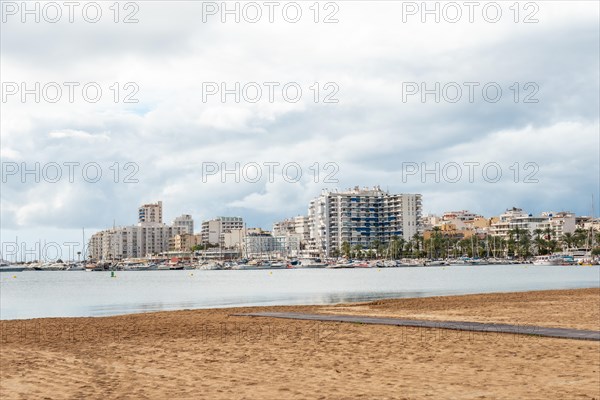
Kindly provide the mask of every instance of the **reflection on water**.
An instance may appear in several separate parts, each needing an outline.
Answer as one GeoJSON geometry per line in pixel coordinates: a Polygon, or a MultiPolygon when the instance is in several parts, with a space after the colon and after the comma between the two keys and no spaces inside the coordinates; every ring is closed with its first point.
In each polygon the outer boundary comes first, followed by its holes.
{"type": "Polygon", "coordinates": [[[113,279],[108,272],[45,272],[41,271],[0,274],[0,319],[14,319],[48,317],[101,316],[167,310],[272,305],[325,304],[368,301],[388,298],[415,297],[493,292],[596,287],[600,286],[600,271],[598,267],[583,267],[508,265],[504,266],[472,266],[413,268],[318,270],[320,269],[233,271],[159,271],[118,272],[113,279]]]}

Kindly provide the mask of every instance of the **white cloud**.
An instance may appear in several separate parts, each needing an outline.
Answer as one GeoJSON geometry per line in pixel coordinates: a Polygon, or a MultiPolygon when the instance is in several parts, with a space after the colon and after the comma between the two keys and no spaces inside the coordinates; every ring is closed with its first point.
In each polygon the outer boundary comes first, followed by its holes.
{"type": "Polygon", "coordinates": [[[49,132],[48,136],[51,138],[60,139],[67,138],[71,138],[83,140],[89,142],[106,141],[110,141],[109,135],[105,133],[95,134],[79,130],[65,129],[66,130],[54,131],[49,132]]]}
{"type": "Polygon", "coordinates": [[[109,179],[112,164],[132,162],[139,166],[138,184],[115,184],[110,179],[91,185],[81,181],[51,185],[22,184],[19,176],[2,185],[2,229],[16,229],[23,232],[49,228],[103,227],[114,219],[123,224],[133,223],[138,202],[164,200],[168,218],[188,211],[198,220],[228,213],[245,214],[252,224],[268,227],[275,218],[306,212],[307,201],[324,187],[380,186],[395,191],[424,193],[424,206],[430,211],[469,207],[491,215],[517,203],[532,210],[544,207],[565,208],[584,213],[588,211],[588,193],[598,189],[598,4],[594,2],[541,2],[538,24],[514,24],[507,3],[502,23],[420,23],[417,16],[408,23],[401,23],[401,2],[340,2],[339,24],[314,24],[307,19],[298,24],[202,23],[200,3],[141,2],[138,24],[24,24],[11,22],[2,25],[2,81],[27,82],[96,82],[104,89],[101,101],[91,104],[79,98],[74,103],[21,102],[19,95],[2,104],[2,161],[101,163],[109,179]],[[540,184],[525,186],[507,182],[444,185],[401,180],[401,162],[496,161],[506,169],[516,161],[538,163],[540,184]],[[465,101],[454,104],[402,100],[402,81],[499,82],[505,91],[501,102],[465,101]],[[282,100],[220,104],[218,97],[202,102],[202,82],[227,82],[298,82],[303,88],[302,100],[292,104],[282,100]],[[201,163],[293,162],[300,163],[306,176],[296,185],[281,180],[251,184],[222,183],[220,175],[203,181],[201,163]],[[539,104],[514,103],[510,86],[515,82],[536,82],[540,85],[539,104]],[[339,166],[335,184],[312,181],[307,168],[315,163],[332,162],[339,166]],[[338,104],[313,103],[313,83],[323,84],[330,81],[339,84],[338,104]],[[121,96],[129,93],[122,87],[127,81],[138,84],[137,103],[114,103],[112,84],[119,82],[121,96]]]}

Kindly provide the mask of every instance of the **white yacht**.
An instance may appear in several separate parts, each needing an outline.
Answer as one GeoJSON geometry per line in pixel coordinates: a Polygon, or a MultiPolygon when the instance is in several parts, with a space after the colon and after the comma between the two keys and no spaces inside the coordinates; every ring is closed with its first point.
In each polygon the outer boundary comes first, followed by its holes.
{"type": "Polygon", "coordinates": [[[319,259],[306,258],[306,259],[300,259],[298,265],[295,266],[295,268],[324,268],[328,266],[327,264],[323,262],[319,259]]]}
{"type": "Polygon", "coordinates": [[[572,256],[560,254],[554,254],[552,255],[548,255],[536,256],[533,262],[534,265],[574,265],[574,260],[572,256]]]}

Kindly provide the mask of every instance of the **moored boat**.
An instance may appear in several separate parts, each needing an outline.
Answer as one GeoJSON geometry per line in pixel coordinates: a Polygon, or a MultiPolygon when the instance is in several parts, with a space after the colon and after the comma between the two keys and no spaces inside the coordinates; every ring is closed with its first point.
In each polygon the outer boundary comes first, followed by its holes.
{"type": "Polygon", "coordinates": [[[0,265],[0,272],[21,272],[26,269],[25,267],[17,265],[3,264],[4,265],[0,265]]]}

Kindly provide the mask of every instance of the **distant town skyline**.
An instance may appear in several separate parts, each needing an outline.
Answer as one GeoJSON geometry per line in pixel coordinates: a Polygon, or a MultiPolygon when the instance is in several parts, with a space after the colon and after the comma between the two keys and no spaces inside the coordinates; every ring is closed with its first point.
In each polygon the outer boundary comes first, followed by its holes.
{"type": "MultiPolygon", "coordinates": [[[[551,226],[558,239],[565,232],[574,232],[576,228],[593,224],[600,231],[600,219],[574,213],[565,209],[547,210],[536,214],[524,209],[512,206],[492,215],[484,215],[464,208],[448,209],[439,213],[426,213],[422,211],[423,197],[419,194],[393,194],[383,190],[378,185],[370,187],[355,186],[345,189],[322,190],[320,195],[310,200],[305,213],[286,216],[263,225],[252,224],[244,215],[217,215],[206,218],[198,218],[184,211],[174,218],[167,217],[178,210],[172,210],[160,200],[146,202],[131,210],[129,221],[122,224],[113,223],[98,229],[82,229],[79,239],[64,241],[40,237],[30,240],[26,237],[3,238],[2,257],[9,259],[35,259],[38,254],[59,252],[63,254],[71,254],[70,259],[81,250],[80,243],[85,240],[85,250],[82,254],[95,256],[113,254],[115,246],[121,246],[122,257],[139,257],[145,254],[160,253],[189,245],[189,243],[204,244],[210,243],[231,249],[242,245],[248,232],[264,232],[274,236],[281,243],[273,246],[292,246],[298,255],[301,248],[312,256],[337,254],[342,242],[367,247],[374,241],[388,243],[394,237],[409,241],[417,233],[428,238],[433,227],[440,227],[446,234],[468,236],[474,234],[491,235],[505,237],[509,230],[519,226],[533,234],[535,229],[546,230],[551,226]],[[386,224],[399,218],[399,225],[376,228],[374,236],[368,235],[356,242],[349,236],[337,236],[338,225],[345,217],[353,230],[362,236],[373,222],[386,224]],[[335,198],[333,214],[320,208],[335,198]],[[340,200],[349,204],[338,206],[350,208],[342,213],[342,208],[337,211],[336,206],[340,200]],[[179,236],[193,233],[198,237],[191,241],[179,236]],[[290,243],[285,237],[290,233],[300,235],[290,243]],[[355,200],[361,205],[353,211],[352,205],[355,200]],[[326,236],[321,237],[320,226],[324,227],[326,236]],[[398,199],[386,206],[388,199],[398,199]],[[224,226],[216,221],[230,221],[224,226]],[[364,207],[372,207],[364,215],[364,207]],[[122,236],[112,238],[115,232],[122,236]],[[141,227],[149,232],[142,233],[141,227]]],[[[264,246],[262,241],[252,246],[264,246]]]]}

